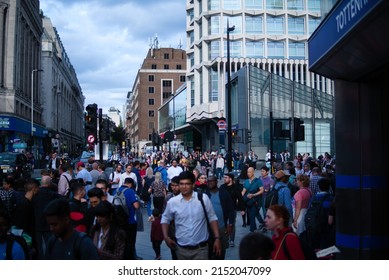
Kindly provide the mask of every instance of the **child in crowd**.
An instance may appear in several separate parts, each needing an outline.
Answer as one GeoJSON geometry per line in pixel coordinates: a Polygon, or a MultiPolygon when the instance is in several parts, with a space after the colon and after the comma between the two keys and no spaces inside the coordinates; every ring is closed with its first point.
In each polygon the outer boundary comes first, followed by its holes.
{"type": "Polygon", "coordinates": [[[153,219],[151,226],[151,230],[150,235],[151,240],[153,249],[154,250],[156,255],[155,260],[160,260],[161,258],[161,245],[163,240],[163,236],[161,224],[161,213],[159,209],[158,208],[154,208],[152,213],[153,219]]]}

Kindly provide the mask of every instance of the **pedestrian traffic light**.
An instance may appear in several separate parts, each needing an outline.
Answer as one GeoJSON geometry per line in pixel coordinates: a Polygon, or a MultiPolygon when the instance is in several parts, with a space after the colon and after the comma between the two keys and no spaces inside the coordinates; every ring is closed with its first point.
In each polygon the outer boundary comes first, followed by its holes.
{"type": "Polygon", "coordinates": [[[293,121],[294,127],[293,125],[294,131],[294,136],[293,138],[295,142],[300,141],[305,141],[305,132],[304,121],[299,118],[294,118],[293,121]]]}
{"type": "Polygon", "coordinates": [[[98,108],[97,109],[97,104],[93,103],[95,104],[90,104],[86,106],[85,127],[87,140],[89,144],[93,144],[97,142],[97,128],[98,116],[97,112],[98,108]]]}

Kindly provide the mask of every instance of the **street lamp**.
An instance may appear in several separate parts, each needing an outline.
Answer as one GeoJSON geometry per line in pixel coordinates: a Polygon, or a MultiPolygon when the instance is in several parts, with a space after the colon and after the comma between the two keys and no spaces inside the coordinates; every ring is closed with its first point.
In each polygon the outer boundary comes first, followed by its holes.
{"type": "Polygon", "coordinates": [[[56,123],[57,121],[56,128],[57,132],[56,135],[58,145],[58,149],[57,151],[59,154],[60,150],[60,143],[59,138],[57,138],[57,136],[59,136],[60,135],[59,130],[60,132],[59,128],[59,124],[58,107],[60,102],[59,101],[59,95],[61,95],[61,91],[57,91],[57,86],[53,87],[55,88],[56,100],[56,123]]]}
{"type": "Polygon", "coordinates": [[[34,73],[36,72],[40,72],[44,70],[40,69],[33,69],[31,73],[31,141],[33,141],[34,131],[34,73]]]}
{"type": "Polygon", "coordinates": [[[227,167],[229,172],[233,171],[232,170],[232,126],[231,121],[232,123],[231,116],[232,111],[231,106],[231,83],[230,62],[230,41],[229,36],[230,32],[234,31],[235,27],[236,26],[229,27],[229,22],[227,18],[227,73],[227,91],[228,89],[227,96],[227,123],[228,139],[227,160],[227,167]]]}

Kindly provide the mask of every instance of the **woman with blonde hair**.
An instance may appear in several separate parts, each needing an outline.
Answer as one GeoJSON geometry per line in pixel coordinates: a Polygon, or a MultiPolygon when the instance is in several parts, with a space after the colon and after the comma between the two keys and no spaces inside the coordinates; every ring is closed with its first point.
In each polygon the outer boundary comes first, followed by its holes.
{"type": "Polygon", "coordinates": [[[149,193],[152,193],[153,197],[153,201],[154,207],[155,208],[159,209],[160,213],[162,213],[163,204],[167,193],[167,188],[165,183],[162,179],[162,175],[159,171],[155,173],[154,177],[155,177],[154,181],[149,188],[149,193]]]}
{"type": "Polygon", "coordinates": [[[142,199],[146,204],[147,213],[150,218],[152,215],[152,211],[151,207],[152,201],[151,196],[152,198],[151,192],[150,194],[149,189],[151,185],[154,181],[155,179],[152,167],[150,167],[150,166],[146,168],[145,175],[142,180],[143,189],[142,190],[142,199]]]}
{"type": "Polygon", "coordinates": [[[312,192],[310,189],[310,179],[308,175],[303,174],[299,174],[297,177],[297,185],[299,189],[293,197],[292,205],[293,209],[293,221],[292,226],[294,231],[299,235],[305,231],[305,215],[309,206],[309,203],[312,196],[312,192]]]}

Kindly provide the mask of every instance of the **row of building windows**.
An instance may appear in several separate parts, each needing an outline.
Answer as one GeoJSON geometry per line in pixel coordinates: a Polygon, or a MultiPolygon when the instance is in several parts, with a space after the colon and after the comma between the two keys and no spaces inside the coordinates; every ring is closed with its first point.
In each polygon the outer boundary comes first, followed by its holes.
{"type": "MultiPolygon", "coordinates": [[[[163,86],[167,86],[171,86],[171,81],[169,80],[163,80],[163,86]],[[170,85],[169,84],[170,81],[170,85]]],[[[153,75],[148,75],[148,81],[150,82],[154,82],[155,80],[155,76],[153,75]]],[[[180,82],[185,82],[186,80],[186,76],[184,75],[180,75],[180,82]]]]}
{"type": "MultiPolygon", "coordinates": [[[[170,68],[169,64],[164,64],[163,67],[163,69],[168,70],[166,69],[170,69],[170,68]]],[[[179,65],[176,65],[176,70],[180,70],[182,69],[182,65],[181,64],[177,64],[179,65]]],[[[157,69],[157,64],[152,64],[151,67],[151,69],[157,69]]]]}
{"type": "MultiPolygon", "coordinates": [[[[306,42],[293,42],[289,41],[287,45],[285,41],[267,41],[266,44],[264,40],[256,41],[252,41],[246,39],[244,45],[244,50],[243,47],[243,40],[230,41],[230,56],[233,57],[261,58],[265,57],[274,58],[286,57],[292,59],[303,59],[307,58],[306,42]]],[[[208,46],[208,59],[211,60],[221,56],[220,40],[215,40],[210,42],[208,46]]],[[[228,42],[224,41],[224,57],[227,53],[227,43],[228,42]]]]}
{"type": "MultiPolygon", "coordinates": [[[[284,9],[302,11],[308,10],[309,11],[316,12],[320,11],[320,4],[321,0],[285,0],[243,0],[245,1],[237,0],[208,0],[208,10],[217,10],[221,9],[232,10],[244,9],[242,8],[257,10],[257,9],[261,10],[265,8],[271,10],[282,10],[284,9]]],[[[202,5],[199,10],[202,11],[202,5]]]]}

